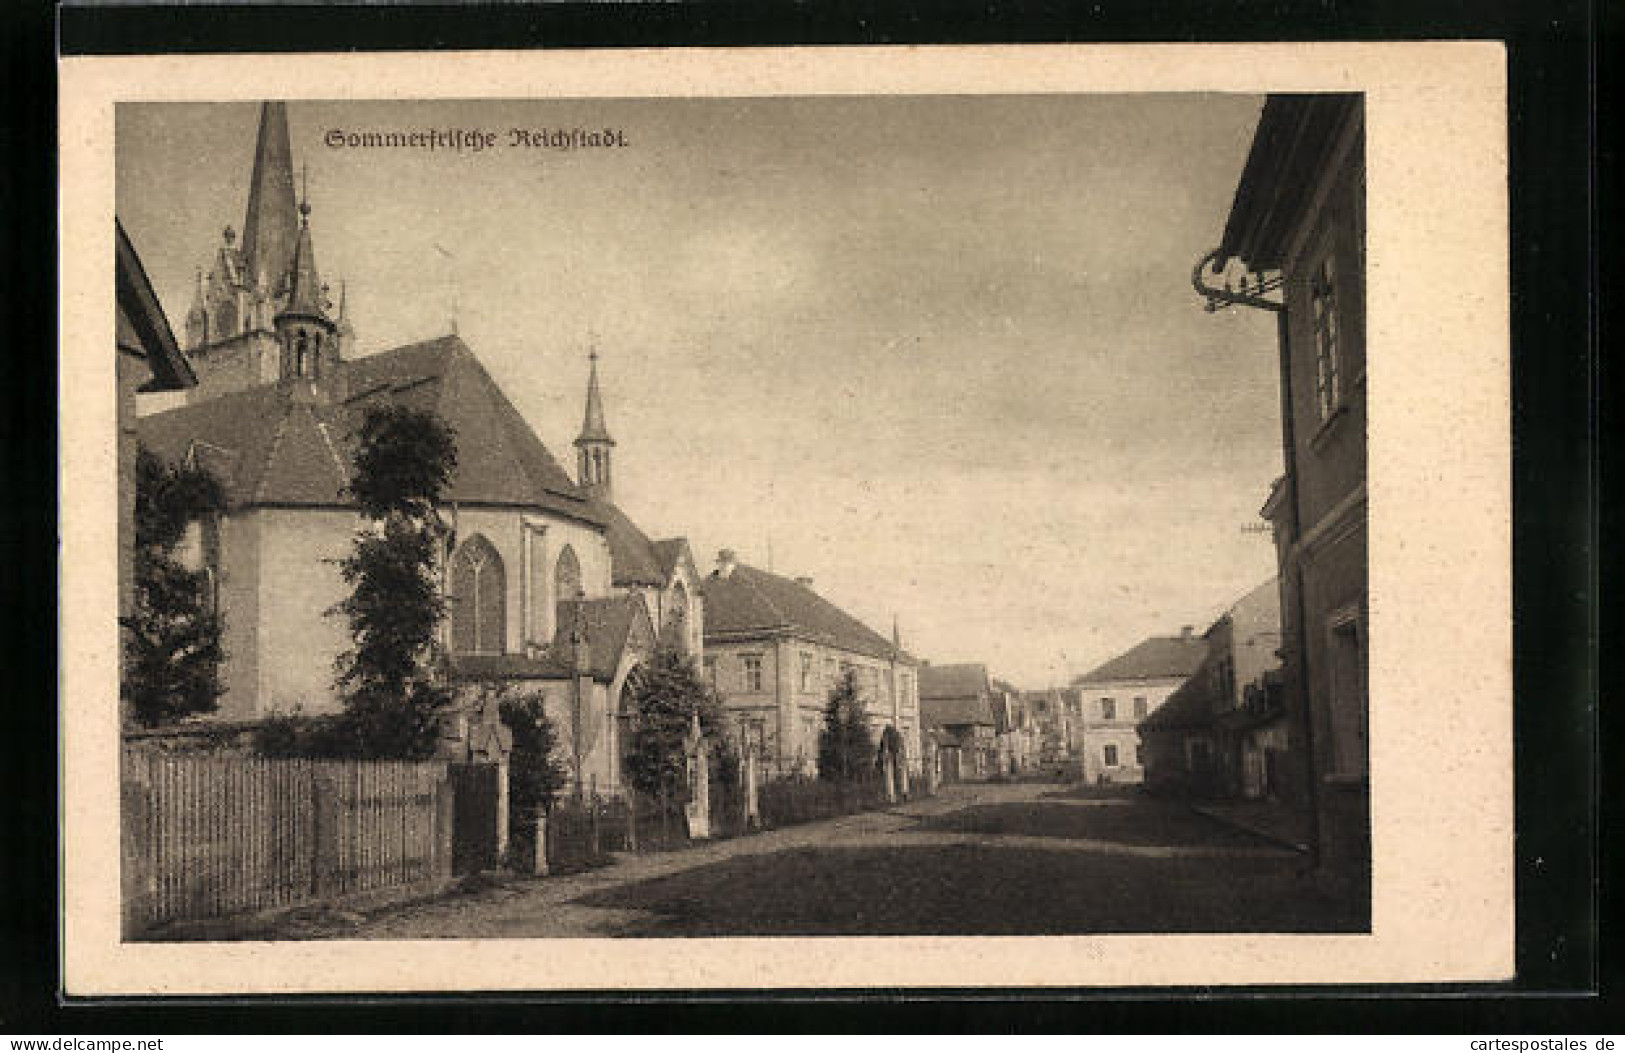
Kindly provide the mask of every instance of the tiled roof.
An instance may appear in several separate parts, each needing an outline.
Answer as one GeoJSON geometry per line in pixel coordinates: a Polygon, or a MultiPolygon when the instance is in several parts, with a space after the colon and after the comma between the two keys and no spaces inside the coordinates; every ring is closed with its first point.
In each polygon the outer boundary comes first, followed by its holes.
{"type": "Polygon", "coordinates": [[[655,544],[616,504],[602,500],[593,500],[592,505],[604,522],[611,554],[612,578],[615,585],[644,585],[663,586],[668,579],[668,575],[662,572],[660,557],[655,544]]]}
{"type": "Polygon", "coordinates": [[[1207,643],[1202,637],[1159,637],[1149,638],[1129,650],[1074,680],[1073,686],[1108,681],[1183,678],[1191,676],[1207,654],[1207,643]]]}
{"type": "Polygon", "coordinates": [[[808,588],[789,579],[743,564],[737,564],[726,578],[714,572],[701,583],[706,615],[705,634],[708,639],[721,634],[794,629],[830,646],[886,660],[897,654],[891,642],[808,588]]]}
{"type": "Polygon", "coordinates": [[[993,712],[986,698],[940,698],[930,699],[922,697],[920,701],[921,720],[925,726],[942,728],[967,725],[979,725],[994,726],[995,722],[993,712]]]}
{"type": "Polygon", "coordinates": [[[454,431],[459,461],[446,497],[446,501],[539,508],[596,524],[604,517],[575,485],[465,344],[454,335],[348,361],[344,364],[348,398],[336,406],[299,404],[283,396],[276,384],[264,384],[144,418],[138,424],[142,442],[167,458],[206,457],[229,474],[223,481],[232,507],[260,505],[332,506],[350,504],[343,490],[357,432],[365,407],[387,401],[437,413],[454,431]]]}
{"type": "Polygon", "coordinates": [[[919,671],[918,692],[921,699],[974,698],[985,698],[990,688],[990,680],[985,666],[979,663],[962,663],[958,664],[922,666],[919,671]]]}

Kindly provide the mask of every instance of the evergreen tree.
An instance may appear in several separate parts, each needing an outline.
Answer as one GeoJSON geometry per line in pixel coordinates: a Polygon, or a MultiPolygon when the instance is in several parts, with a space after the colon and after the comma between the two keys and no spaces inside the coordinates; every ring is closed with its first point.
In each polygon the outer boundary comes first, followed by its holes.
{"type": "Polygon", "coordinates": [[[694,713],[699,713],[702,732],[711,740],[714,748],[720,748],[722,723],[720,702],[699,675],[693,659],[674,648],[660,647],[649,661],[632,674],[631,687],[634,721],[630,747],[624,758],[625,772],[635,789],[650,796],[675,797],[682,791],[686,778],[685,744],[691,732],[694,713]]]}
{"type": "Polygon", "coordinates": [[[176,549],[192,522],[208,522],[225,511],[224,492],[217,480],[201,468],[170,465],[143,446],[137,452],[135,493],[134,584],[131,615],[120,620],[126,630],[121,694],[130,716],[147,727],[216,708],[224,688],[218,672],[224,653],[221,644],[222,627],[208,571],[187,569],[174,557],[176,549]]]}
{"type": "Polygon", "coordinates": [[[337,685],[346,702],[341,733],[353,755],[378,758],[422,758],[434,752],[440,713],[451,698],[435,667],[437,630],[446,612],[435,570],[447,531],[435,509],[457,463],[452,431],[434,414],[395,405],[368,407],[361,426],[354,472],[349,491],[370,523],[356,534],[351,554],[339,561],[340,574],[352,592],[333,609],[346,617],[354,647],[339,657],[337,685]]]}
{"type": "Polygon", "coordinates": [[[514,829],[535,819],[538,813],[548,811],[567,783],[568,772],[557,756],[559,742],[555,727],[546,713],[543,697],[539,694],[519,694],[508,684],[492,684],[484,688],[498,696],[500,717],[513,734],[509,763],[510,779],[510,812],[514,829]]]}
{"type": "Polygon", "coordinates": [[[824,710],[824,725],[819,737],[817,766],[820,779],[839,782],[852,781],[866,774],[874,759],[875,746],[867,724],[854,670],[848,668],[832,690],[824,710]]]}

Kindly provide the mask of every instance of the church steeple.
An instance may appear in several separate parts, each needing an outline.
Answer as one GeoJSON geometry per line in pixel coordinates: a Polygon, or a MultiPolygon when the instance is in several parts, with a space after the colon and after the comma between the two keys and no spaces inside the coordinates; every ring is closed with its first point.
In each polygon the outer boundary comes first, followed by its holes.
{"type": "Polygon", "coordinates": [[[329,392],[339,372],[339,362],[337,327],[327,313],[327,288],[321,282],[316,265],[309,223],[310,206],[307,200],[299,204],[300,223],[292,260],[287,274],[288,290],[287,303],[276,315],[274,323],[281,350],[279,375],[284,384],[292,384],[296,391],[314,394],[329,392]],[[324,382],[320,388],[313,382],[324,382]]]}
{"type": "Polygon", "coordinates": [[[590,369],[583,428],[574,443],[578,451],[578,483],[603,500],[612,500],[611,454],[615,443],[608,433],[597,371],[598,351],[594,348],[589,353],[590,369]]]}
{"type": "Polygon", "coordinates": [[[297,213],[290,140],[285,102],[267,101],[262,104],[246,214],[242,237],[241,257],[243,273],[252,281],[264,276],[272,288],[259,290],[263,295],[279,299],[285,291],[300,234],[300,226],[297,213]]]}

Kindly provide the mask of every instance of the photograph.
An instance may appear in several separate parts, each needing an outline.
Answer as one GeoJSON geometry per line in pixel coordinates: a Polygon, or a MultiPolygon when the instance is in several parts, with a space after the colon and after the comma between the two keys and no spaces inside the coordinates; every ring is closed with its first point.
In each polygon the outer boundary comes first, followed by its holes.
{"type": "Polygon", "coordinates": [[[129,939],[970,935],[1368,931],[1363,110],[1359,94],[1192,95],[120,104],[116,116],[121,495],[123,905],[129,939]]]}

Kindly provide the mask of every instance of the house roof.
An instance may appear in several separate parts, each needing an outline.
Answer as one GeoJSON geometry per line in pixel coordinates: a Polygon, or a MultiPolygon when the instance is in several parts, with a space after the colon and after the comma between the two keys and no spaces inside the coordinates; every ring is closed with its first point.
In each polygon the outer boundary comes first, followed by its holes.
{"type": "Polygon", "coordinates": [[[715,571],[701,582],[705,608],[705,638],[756,632],[795,631],[833,647],[875,658],[912,660],[882,636],[807,587],[790,579],[737,562],[726,578],[715,571]]]}
{"type": "Polygon", "coordinates": [[[1109,681],[1187,678],[1198,668],[1207,652],[1207,644],[1203,638],[1194,636],[1154,636],[1073,680],[1073,686],[1109,681]]]}
{"type": "Polygon", "coordinates": [[[141,389],[148,391],[171,390],[195,386],[196,376],[179,348],[170,325],[142,264],[122,225],[115,216],[115,290],[117,306],[117,346],[146,360],[152,377],[141,389]]]}
{"type": "Polygon", "coordinates": [[[943,698],[929,699],[921,697],[920,708],[922,723],[927,726],[943,728],[968,725],[995,726],[994,713],[987,698],[943,698]]]}
{"type": "Polygon", "coordinates": [[[1327,162],[1348,122],[1358,118],[1363,104],[1360,94],[1271,94],[1265,102],[1214,263],[1222,269],[1231,258],[1239,258],[1253,271],[1277,270],[1281,266],[1291,232],[1306,211],[1317,184],[1316,174],[1327,162]]]}
{"type": "Polygon", "coordinates": [[[918,692],[921,699],[984,698],[991,689],[991,682],[985,665],[978,663],[962,663],[958,664],[922,666],[919,671],[918,692]]]}
{"type": "Polygon", "coordinates": [[[137,423],[142,442],[169,459],[198,458],[220,473],[231,507],[262,505],[327,506],[351,504],[344,490],[364,409],[386,401],[436,413],[452,428],[460,458],[444,499],[451,502],[536,508],[600,525],[605,516],[573,482],[460,338],[448,336],[344,362],[347,397],[337,405],[313,405],[289,399],[275,383],[259,385],[144,418],[137,423]]]}

